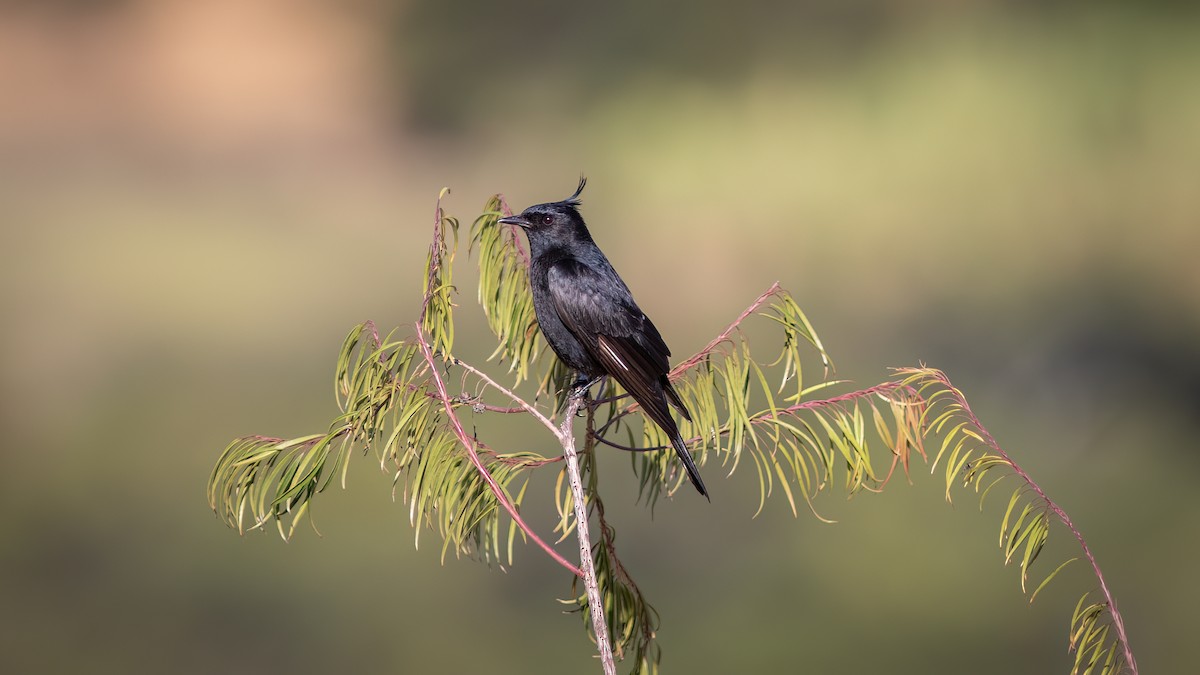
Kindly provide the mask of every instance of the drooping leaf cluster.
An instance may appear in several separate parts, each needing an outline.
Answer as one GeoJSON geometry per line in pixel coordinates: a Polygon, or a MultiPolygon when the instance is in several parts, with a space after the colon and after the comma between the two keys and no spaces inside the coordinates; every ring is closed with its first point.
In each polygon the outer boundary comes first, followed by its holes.
{"type": "MultiPolygon", "coordinates": [[[[300,518],[307,515],[312,498],[330,485],[336,476],[344,488],[350,459],[355,450],[374,453],[382,469],[392,474],[394,489],[407,503],[418,540],[424,527],[435,529],[443,540],[442,556],[452,549],[456,555],[477,553],[484,559],[512,563],[515,522],[502,526],[498,499],[464,451],[446,411],[476,404],[467,398],[445,401],[436,387],[433,365],[422,357],[419,340],[380,339],[371,321],[352,328],[339,353],[335,375],[335,394],[340,412],[326,432],[289,440],[254,435],[235,440],[225,449],[209,480],[209,505],[228,523],[243,533],[274,521],[282,537],[291,537],[300,518]]],[[[452,264],[457,243],[457,221],[442,214],[439,202],[433,242],[426,260],[421,328],[432,352],[448,361],[453,343],[453,305],[452,264]]],[[[475,454],[511,503],[519,504],[524,494],[524,465],[545,459],[525,453],[500,454],[484,451],[475,454]],[[520,478],[521,486],[515,495],[510,490],[520,478]]]]}
{"type": "MultiPolygon", "coordinates": [[[[334,377],[339,413],[325,433],[290,439],[251,436],[232,441],[209,477],[210,506],[229,524],[242,532],[274,522],[284,537],[290,537],[316,495],[337,480],[344,488],[351,455],[371,452],[393,478],[394,494],[407,503],[418,541],[423,528],[433,529],[442,538],[442,550],[512,565],[517,532],[551,550],[518,517],[531,470],[549,464],[561,465],[555,492],[560,542],[575,531],[573,503],[558,455],[545,456],[526,450],[503,453],[464,431],[471,416],[505,415],[527,425],[535,415],[548,425],[562,407],[571,375],[546,347],[537,329],[528,284],[528,258],[514,229],[495,222],[508,209],[496,195],[470,229],[470,249],[479,264],[478,301],[498,344],[489,359],[506,364],[510,388],[455,358],[453,265],[458,244],[458,220],[444,216],[439,202],[423,280],[423,306],[412,337],[380,339],[370,321],[352,329],[340,352],[334,377]]],[[[1023,590],[1052,530],[1063,525],[1075,536],[1099,579],[1099,569],[1066,514],[999,448],[943,373],[927,368],[904,369],[879,385],[819,399],[843,382],[828,379],[832,363],[810,322],[793,298],[776,283],[699,352],[680,363],[670,374],[693,420],[680,420],[680,429],[699,466],[718,465],[731,476],[748,460],[759,487],[758,513],[770,497],[781,492],[795,515],[800,501],[815,514],[814,497],[835,485],[849,494],[882,490],[899,466],[907,473],[913,453],[926,458],[926,447],[938,448],[930,468],[943,467],[947,500],[956,484],[976,490],[981,502],[1001,483],[1014,485],[999,532],[1005,562],[1017,561],[1023,590]],[[821,378],[806,378],[805,362],[819,360],[821,378]],[[746,327],[758,321],[770,337],[756,332],[753,350],[746,327]],[[774,341],[766,359],[756,356],[766,339],[774,341]]],[[[660,428],[643,420],[635,405],[613,381],[593,390],[581,467],[587,489],[587,513],[598,522],[601,537],[592,548],[608,629],[618,654],[628,656],[634,672],[656,672],[661,652],[653,639],[660,619],[617,556],[614,527],[605,519],[594,455],[598,450],[628,452],[642,501],[651,506],[683,485],[686,477],[660,428]]],[[[1074,672],[1115,673],[1136,668],[1106,588],[1103,602],[1081,600],[1072,621],[1071,645],[1077,654],[1074,672]]],[[[573,586],[572,599],[589,627],[587,598],[573,586]]],[[[1070,559],[1045,576],[1029,593],[1031,601],[1070,559]]]]}
{"type": "Polygon", "coordinates": [[[471,229],[471,251],[477,255],[480,273],[478,299],[491,330],[497,339],[497,347],[489,358],[509,363],[509,373],[515,372],[517,384],[529,377],[533,366],[543,352],[544,342],[538,329],[528,282],[528,259],[516,234],[516,225],[500,226],[495,222],[503,212],[502,200],[496,194],[484,206],[484,215],[475,220],[471,229]]]}
{"type": "MultiPolygon", "coordinates": [[[[442,556],[452,549],[456,555],[476,552],[485,559],[511,562],[514,524],[502,527],[496,499],[464,454],[446,420],[441,401],[432,393],[428,365],[421,361],[415,345],[389,339],[380,343],[370,323],[358,326],[348,336],[339,355],[336,381],[339,407],[343,410],[326,433],[288,440],[264,437],[249,437],[233,441],[217,463],[209,483],[209,502],[222,518],[243,533],[274,521],[283,537],[291,538],[300,519],[307,514],[311,499],[337,479],[344,488],[353,450],[373,451],[382,469],[392,474],[394,488],[410,506],[410,517],[418,542],[423,528],[433,528],[442,539],[442,556]]],[[[523,496],[522,456],[483,454],[486,468],[516,504],[523,496]],[[515,495],[511,491],[519,480],[521,484],[515,495]]]]}
{"type": "Polygon", "coordinates": [[[1101,572],[1088,546],[1067,515],[999,445],[977,418],[963,395],[941,371],[924,368],[897,369],[906,386],[913,387],[926,403],[920,424],[928,434],[942,437],[941,445],[932,465],[933,472],[945,458],[944,477],[947,502],[956,483],[971,488],[978,494],[981,511],[991,491],[1002,483],[1012,486],[999,530],[999,542],[1006,564],[1017,561],[1022,592],[1029,594],[1029,603],[1065,568],[1080,558],[1074,556],[1060,563],[1030,592],[1028,583],[1031,567],[1043,551],[1052,529],[1064,528],[1073,536],[1090,565],[1105,599],[1099,602],[1089,602],[1093,589],[1083,593],[1072,616],[1069,647],[1076,654],[1071,674],[1138,672],[1119,614],[1115,611],[1101,572]]]}
{"type": "Polygon", "coordinates": [[[451,356],[454,339],[453,300],[455,289],[452,278],[454,260],[458,242],[458,220],[445,215],[441,207],[441,201],[449,191],[444,188],[440,194],[436,210],[434,232],[426,262],[423,278],[423,306],[419,323],[429,341],[431,350],[447,359],[451,356]],[[447,242],[447,232],[454,238],[447,242]]]}

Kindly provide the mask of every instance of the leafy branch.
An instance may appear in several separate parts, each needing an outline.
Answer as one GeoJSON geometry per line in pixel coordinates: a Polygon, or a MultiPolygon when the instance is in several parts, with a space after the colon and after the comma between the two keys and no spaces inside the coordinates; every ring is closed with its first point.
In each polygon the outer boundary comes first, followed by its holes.
{"type": "MultiPolygon", "coordinates": [[[[635,404],[614,382],[604,381],[593,400],[570,395],[570,376],[539,335],[528,287],[528,255],[514,229],[495,222],[510,211],[497,194],[470,227],[469,248],[480,265],[477,298],[498,345],[488,359],[507,364],[508,385],[454,355],[455,265],[460,223],[443,213],[440,194],[423,276],[421,311],[408,338],[380,337],[373,321],[354,327],[341,347],[335,372],[335,394],[340,412],[325,432],[291,439],[252,435],[234,440],[223,452],[209,479],[208,499],[216,514],[241,533],[274,523],[284,539],[293,536],[298,521],[310,515],[311,500],[336,480],[345,488],[351,455],[374,452],[381,469],[393,475],[393,493],[407,503],[418,542],[423,529],[434,529],[442,540],[442,558],[451,551],[511,566],[518,532],[572,574],[572,599],[597,645],[605,672],[614,672],[616,660],[632,655],[633,672],[655,673],[662,654],[654,640],[660,619],[618,556],[615,529],[606,517],[594,458],[598,446],[628,452],[642,501],[652,507],[661,496],[672,496],[686,478],[659,427],[643,423],[635,404]],[[562,446],[562,455],[499,451],[474,436],[465,418],[489,415],[536,422],[562,446]],[[548,542],[520,514],[532,469],[558,464],[556,542],[548,542]],[[580,545],[580,565],[571,564],[554,546],[574,533],[580,545]],[[579,412],[587,419],[582,450],[577,452],[573,424],[579,412]],[[590,539],[593,521],[600,539],[590,539]]],[[[817,398],[846,383],[828,378],[833,364],[806,315],[778,282],[767,289],[699,352],[683,360],[669,373],[693,419],[680,421],[680,429],[698,465],[716,461],[731,476],[747,459],[759,484],[758,513],[772,495],[781,492],[795,516],[800,500],[821,521],[813,499],[826,488],[840,484],[847,494],[884,489],[899,467],[908,475],[914,453],[928,462],[927,448],[936,448],[930,470],[943,466],[947,500],[956,486],[975,489],[981,502],[1005,479],[1014,484],[999,531],[1005,563],[1016,561],[1023,590],[1031,600],[1075,558],[1062,562],[1034,586],[1029,576],[1053,529],[1063,526],[1072,534],[1099,585],[1100,601],[1085,592],[1072,616],[1069,645],[1076,655],[1072,673],[1138,673],[1123,620],[1092,552],[1069,517],[998,444],[945,374],[927,367],[897,369],[892,377],[871,387],[817,398]],[[758,321],[773,333],[778,350],[763,359],[752,350],[746,329],[758,321]],[[814,357],[821,363],[821,378],[806,382],[804,363],[814,357]]]]}
{"type": "MultiPolygon", "coordinates": [[[[1066,512],[1005,452],[978,419],[960,390],[954,387],[944,372],[928,369],[900,369],[912,385],[933,390],[929,400],[939,399],[942,412],[928,424],[939,428],[954,421],[933,467],[953,442],[953,448],[947,463],[947,500],[953,478],[961,475],[964,484],[973,485],[978,493],[991,469],[1002,468],[1010,471],[993,478],[981,492],[981,506],[989,491],[1005,478],[1015,476],[1020,484],[1011,494],[1001,528],[1000,543],[1005,552],[1006,565],[1020,550],[1021,589],[1025,591],[1030,566],[1040,553],[1049,535],[1050,513],[1071,533],[1088,561],[1104,601],[1085,605],[1091,593],[1085,593],[1080,599],[1072,618],[1070,645],[1076,655],[1072,672],[1090,672],[1099,664],[1102,673],[1117,672],[1120,666],[1116,649],[1121,648],[1120,658],[1131,673],[1138,673],[1122,616],[1116,608],[1115,600],[1089,546],[1066,512]],[[982,444],[989,450],[971,460],[972,450],[966,447],[973,442],[982,444]],[[1019,504],[1023,507],[1010,528],[1010,519],[1019,504]],[[1110,626],[1115,633],[1115,640],[1109,641],[1110,626]],[[1035,498],[1026,497],[1031,491],[1035,498]]],[[[1043,580],[1030,596],[1031,604],[1040,591],[1065,567],[1078,558],[1072,558],[1062,563],[1043,580]]]]}

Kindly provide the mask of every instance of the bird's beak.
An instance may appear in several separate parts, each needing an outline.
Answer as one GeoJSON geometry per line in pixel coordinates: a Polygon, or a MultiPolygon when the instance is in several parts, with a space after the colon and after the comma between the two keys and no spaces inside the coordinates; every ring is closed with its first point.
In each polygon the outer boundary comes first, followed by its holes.
{"type": "Polygon", "coordinates": [[[519,226],[523,228],[527,228],[530,226],[530,222],[524,217],[520,215],[514,215],[501,218],[497,221],[499,223],[519,226]]]}

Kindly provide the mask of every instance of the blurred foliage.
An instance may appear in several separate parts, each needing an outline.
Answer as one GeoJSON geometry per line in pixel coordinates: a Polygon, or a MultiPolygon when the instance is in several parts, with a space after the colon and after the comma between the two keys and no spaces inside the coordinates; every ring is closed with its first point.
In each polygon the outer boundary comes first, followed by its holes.
{"type": "MultiPolygon", "coordinates": [[[[407,88],[408,121],[426,131],[460,131],[481,123],[480,108],[507,109],[517,114],[581,115],[633,84],[650,80],[721,91],[736,91],[763,70],[781,68],[796,78],[823,80],[870,76],[894,49],[931,27],[936,31],[964,33],[978,39],[981,46],[997,45],[1007,32],[1035,33],[1058,29],[1086,41],[1115,29],[1136,39],[1105,45],[1118,53],[1141,52],[1150,36],[1140,25],[1168,14],[1183,20],[1196,19],[1195,6],[1170,0],[1135,3],[1070,0],[1036,3],[1019,0],[985,0],[956,4],[862,0],[843,2],[790,2],[786,0],[752,0],[740,3],[667,1],[650,4],[626,0],[606,4],[602,13],[589,6],[543,0],[524,0],[504,5],[417,0],[395,11],[393,27],[397,71],[407,88]],[[453,50],[442,49],[444,36],[450,33],[463,37],[453,50]]],[[[1129,76],[1137,65],[1111,55],[1111,68],[1099,76],[1116,80],[1129,76]]],[[[1073,83],[1096,94],[1096,82],[1073,83]]],[[[969,54],[975,46],[961,43],[958,48],[969,54]]]]}

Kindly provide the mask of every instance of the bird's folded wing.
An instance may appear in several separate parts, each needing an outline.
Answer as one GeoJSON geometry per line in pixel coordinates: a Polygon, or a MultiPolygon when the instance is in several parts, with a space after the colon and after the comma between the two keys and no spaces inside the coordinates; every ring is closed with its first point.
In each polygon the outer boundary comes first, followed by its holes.
{"type": "Polygon", "coordinates": [[[651,399],[662,408],[661,379],[669,370],[669,350],[654,325],[635,304],[624,286],[613,282],[586,266],[575,261],[561,261],[549,269],[549,289],[559,318],[600,364],[637,400],[645,407],[651,399]]]}

